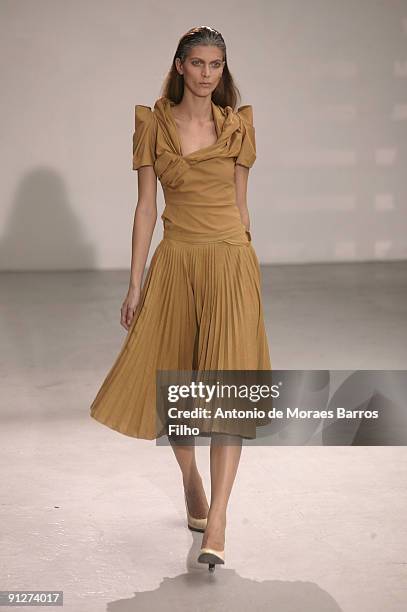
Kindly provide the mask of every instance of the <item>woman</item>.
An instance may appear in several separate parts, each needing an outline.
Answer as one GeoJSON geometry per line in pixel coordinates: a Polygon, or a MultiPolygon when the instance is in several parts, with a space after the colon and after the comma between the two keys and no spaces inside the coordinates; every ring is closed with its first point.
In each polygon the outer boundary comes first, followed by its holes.
{"type": "MultiPolygon", "coordinates": [[[[226,63],[226,48],[222,35],[212,28],[204,26],[191,29],[180,40],[161,96],[152,107],[139,105],[135,106],[135,129],[133,139],[133,169],[138,171],[138,199],[134,224],[130,285],[121,310],[121,323],[128,331],[124,344],[91,407],[91,417],[115,430],[137,438],[154,439],[166,433],[158,424],[156,410],[156,370],[270,370],[271,366],[262,308],[259,264],[251,240],[247,198],[248,173],[256,158],[252,108],[247,105],[234,110],[238,92],[226,63]],[[164,235],[154,254],[143,286],[142,277],[157,216],[156,198],[157,176],[162,185],[166,205],[163,213],[164,235]]],[[[188,527],[204,533],[198,562],[209,563],[209,570],[224,562],[226,510],[241,454],[242,438],[255,438],[256,422],[238,421],[226,424],[200,420],[202,435],[210,435],[211,502],[209,507],[195,459],[195,438],[169,435],[169,441],[182,472],[188,527]]]]}

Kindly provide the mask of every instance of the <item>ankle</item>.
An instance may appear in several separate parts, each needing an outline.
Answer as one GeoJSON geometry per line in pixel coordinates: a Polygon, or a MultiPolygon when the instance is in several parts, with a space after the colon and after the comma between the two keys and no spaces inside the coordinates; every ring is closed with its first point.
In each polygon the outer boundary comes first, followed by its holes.
{"type": "Polygon", "coordinates": [[[226,510],[223,508],[217,508],[213,506],[210,506],[208,514],[208,521],[210,520],[215,522],[219,522],[225,524],[226,524],[226,510]]]}
{"type": "Polygon", "coordinates": [[[202,541],[202,548],[208,547],[209,548],[213,548],[217,550],[223,550],[225,545],[226,528],[226,524],[215,523],[208,520],[207,527],[206,527],[202,541]]]}
{"type": "Polygon", "coordinates": [[[183,485],[186,492],[190,490],[196,489],[197,485],[201,486],[202,484],[202,479],[198,471],[194,471],[186,476],[183,476],[183,485]]]}

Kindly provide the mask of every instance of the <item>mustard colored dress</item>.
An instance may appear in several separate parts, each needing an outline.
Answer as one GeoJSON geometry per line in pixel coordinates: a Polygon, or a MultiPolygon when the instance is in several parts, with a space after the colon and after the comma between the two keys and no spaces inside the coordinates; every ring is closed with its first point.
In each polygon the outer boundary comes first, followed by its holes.
{"type": "MultiPolygon", "coordinates": [[[[259,264],[252,242],[251,234],[243,225],[235,199],[235,163],[251,168],[256,158],[255,132],[251,105],[242,106],[235,112],[229,105],[224,108],[211,102],[218,139],[216,143],[183,156],[177,127],[172,112],[173,101],[161,96],[155,103],[154,109],[141,105],[135,106],[135,129],[133,137],[133,170],[151,164],[162,186],[166,205],[161,216],[164,225],[163,237],[152,257],[133,319],[121,349],[91,405],[90,414],[97,421],[123,434],[151,440],[164,434],[156,428],[156,370],[272,370],[263,315],[259,264]]],[[[234,433],[247,438],[256,438],[256,423],[252,420],[238,420],[224,433],[234,433]]],[[[208,423],[206,431],[222,431],[219,425],[208,423]]]]}

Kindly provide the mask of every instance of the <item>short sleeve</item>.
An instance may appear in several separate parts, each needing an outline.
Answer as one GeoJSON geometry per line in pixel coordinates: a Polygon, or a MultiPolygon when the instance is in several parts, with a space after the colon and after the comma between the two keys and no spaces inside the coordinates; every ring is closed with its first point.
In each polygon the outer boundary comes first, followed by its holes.
{"type": "Polygon", "coordinates": [[[133,170],[137,170],[140,166],[154,165],[156,157],[156,136],[157,128],[156,119],[153,112],[150,107],[141,105],[135,105],[135,129],[133,135],[133,170]]]}
{"type": "Polygon", "coordinates": [[[251,168],[256,159],[256,152],[255,129],[253,123],[253,111],[251,105],[246,105],[238,108],[237,113],[240,119],[242,134],[242,142],[241,149],[235,163],[251,168]]]}

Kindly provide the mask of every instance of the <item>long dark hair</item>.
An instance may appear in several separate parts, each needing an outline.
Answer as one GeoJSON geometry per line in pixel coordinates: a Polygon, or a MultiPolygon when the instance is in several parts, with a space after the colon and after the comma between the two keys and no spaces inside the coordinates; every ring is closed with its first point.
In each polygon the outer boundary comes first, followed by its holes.
{"type": "Polygon", "coordinates": [[[212,94],[212,99],[214,103],[223,107],[228,106],[235,110],[238,101],[241,98],[239,90],[235,84],[227,64],[226,47],[222,34],[218,31],[208,26],[201,26],[190,29],[180,39],[173,60],[172,65],[165,79],[162,89],[162,95],[177,104],[181,101],[184,91],[184,77],[177,72],[175,60],[178,56],[182,64],[190,53],[193,47],[200,45],[208,45],[215,46],[221,49],[223,54],[224,66],[221,80],[212,94]]]}

